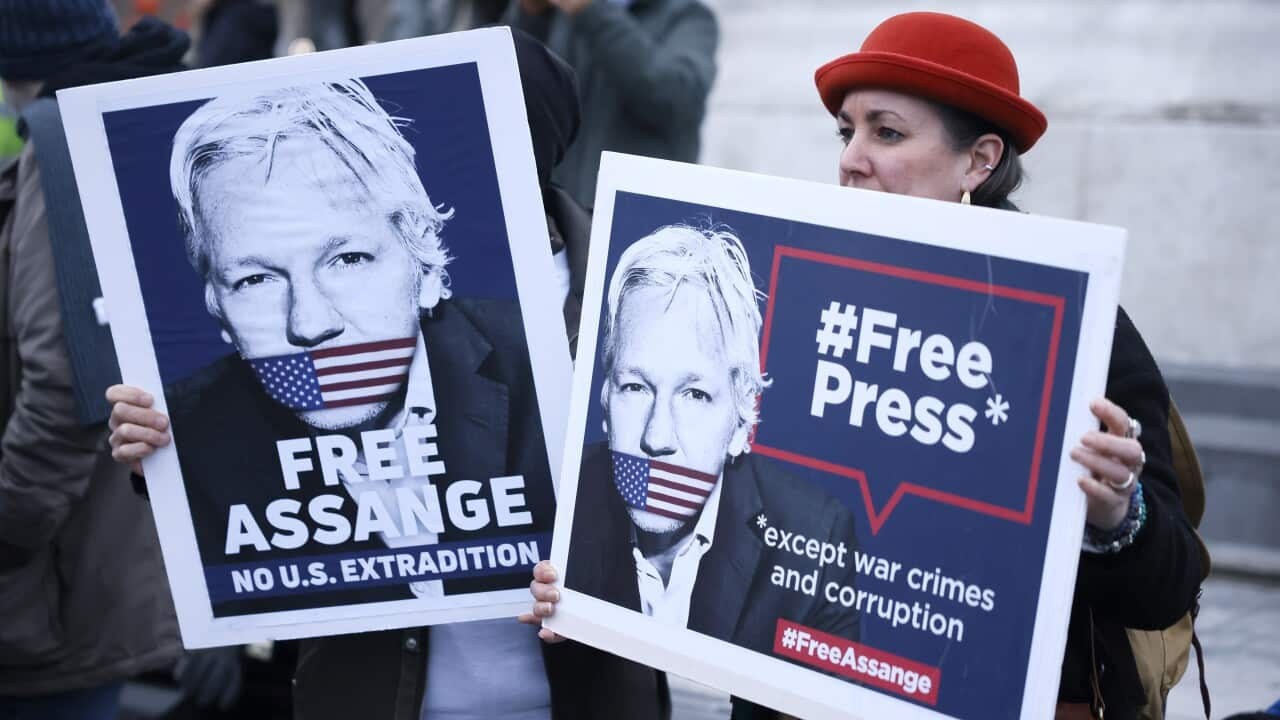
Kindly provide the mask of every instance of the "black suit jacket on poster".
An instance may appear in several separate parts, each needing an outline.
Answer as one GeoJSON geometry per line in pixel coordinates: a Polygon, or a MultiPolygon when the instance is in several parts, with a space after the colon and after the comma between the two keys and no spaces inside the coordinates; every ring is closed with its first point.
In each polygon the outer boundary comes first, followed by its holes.
{"type": "MultiPolygon", "coordinates": [[[[436,402],[437,445],[447,468],[444,476],[433,479],[442,501],[448,484],[461,479],[483,482],[487,499],[489,478],[520,473],[525,477],[525,501],[534,518],[533,526],[500,528],[495,525],[462,534],[448,523],[440,541],[551,531],[554,513],[554,496],[519,306],[507,301],[454,299],[441,302],[422,323],[436,402]]],[[[273,499],[292,498],[305,504],[320,493],[344,496],[342,511],[354,526],[355,504],[341,487],[325,487],[318,471],[303,473],[298,491],[284,488],[275,441],[316,434],[290,411],[268,397],[248,363],[232,354],[168,390],[173,429],[203,565],[212,565],[386,548],[376,536],[365,541],[325,547],[311,541],[298,550],[273,549],[266,553],[247,548],[232,557],[225,554],[228,513],[231,504],[246,503],[269,538],[273,530],[266,523],[264,509],[273,499]]],[[[405,583],[377,587],[226,602],[214,607],[216,616],[312,607],[413,598],[405,583]]],[[[447,594],[526,586],[527,568],[515,573],[446,581],[447,594]]]]}
{"type": "MultiPolygon", "coordinates": [[[[853,587],[855,576],[851,553],[856,546],[852,512],[814,485],[786,475],[776,463],[748,454],[726,464],[713,543],[700,562],[690,604],[688,629],[766,654],[772,654],[777,621],[783,619],[856,641],[860,629],[856,611],[822,599],[822,588],[830,581],[853,587]],[[772,585],[771,575],[775,565],[810,573],[817,563],[766,545],[756,520],[762,515],[775,528],[834,543],[843,542],[850,551],[844,568],[829,564],[820,574],[816,597],[772,585]]],[[[610,450],[603,444],[587,448],[582,461],[565,583],[567,587],[636,611],[642,610],[631,541],[631,523],[625,505],[613,483],[610,450]]]]}

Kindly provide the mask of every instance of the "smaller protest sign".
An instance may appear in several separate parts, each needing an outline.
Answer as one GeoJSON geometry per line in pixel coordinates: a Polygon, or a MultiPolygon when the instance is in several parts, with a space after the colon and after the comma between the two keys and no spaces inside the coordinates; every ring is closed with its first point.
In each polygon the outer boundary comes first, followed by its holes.
{"type": "Polygon", "coordinates": [[[150,390],[171,420],[173,443],[145,461],[146,477],[185,644],[191,647],[368,630],[513,615],[526,605],[529,569],[549,552],[569,364],[562,317],[552,289],[552,263],[510,30],[491,29],[69,90],[59,95],[124,382],[150,390]]]}
{"type": "Polygon", "coordinates": [[[602,165],[553,552],[564,596],[547,627],[573,638],[705,682],[742,697],[804,717],[1025,718],[1044,716],[1054,706],[1085,509],[1068,449],[1094,424],[1086,403],[1104,390],[1125,234],[1121,230],[967,206],[610,154],[602,165]]]}

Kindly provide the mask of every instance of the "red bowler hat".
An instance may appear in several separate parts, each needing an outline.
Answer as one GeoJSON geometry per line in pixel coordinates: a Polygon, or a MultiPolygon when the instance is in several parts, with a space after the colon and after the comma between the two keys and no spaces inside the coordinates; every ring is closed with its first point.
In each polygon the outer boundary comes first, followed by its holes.
{"type": "Polygon", "coordinates": [[[1020,96],[1018,70],[1012,53],[998,37],[979,25],[951,15],[928,12],[911,12],[888,18],[872,31],[858,52],[842,56],[818,68],[814,77],[823,103],[833,116],[837,114],[848,91],[858,88],[881,88],[918,96],[965,110],[989,121],[1009,133],[1019,154],[1028,151],[1046,130],[1047,120],[1041,111],[1020,96]]]}

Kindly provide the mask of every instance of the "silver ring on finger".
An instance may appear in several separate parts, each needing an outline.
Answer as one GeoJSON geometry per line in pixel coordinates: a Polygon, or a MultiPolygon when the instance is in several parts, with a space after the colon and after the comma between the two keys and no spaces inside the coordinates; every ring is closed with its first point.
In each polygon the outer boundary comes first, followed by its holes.
{"type": "Polygon", "coordinates": [[[1135,472],[1130,471],[1124,483],[1119,484],[1113,483],[1110,479],[1106,480],[1106,484],[1116,491],[1122,491],[1127,490],[1134,485],[1136,478],[1135,472]]]}
{"type": "Polygon", "coordinates": [[[1128,417],[1128,427],[1124,436],[1128,439],[1136,439],[1141,436],[1142,428],[1140,421],[1132,417],[1128,417]]]}
{"type": "Polygon", "coordinates": [[[1137,464],[1132,468],[1132,473],[1137,476],[1141,476],[1145,468],[1146,458],[1145,450],[1143,450],[1137,464]]]}

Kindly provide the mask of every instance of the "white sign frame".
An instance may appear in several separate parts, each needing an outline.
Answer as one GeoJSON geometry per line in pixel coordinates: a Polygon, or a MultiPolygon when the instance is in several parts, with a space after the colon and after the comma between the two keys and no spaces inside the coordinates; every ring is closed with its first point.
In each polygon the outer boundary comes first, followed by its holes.
{"type": "MultiPolygon", "coordinates": [[[[238,94],[255,88],[369,76],[464,63],[477,66],[516,283],[553,482],[558,477],[571,367],[565,336],[565,327],[552,282],[553,265],[510,28],[492,28],[103,84],[60,91],[58,97],[124,383],[150,390],[160,412],[168,412],[145,311],[103,120],[105,112],[214,97],[229,88],[238,94]]],[[[185,647],[194,648],[514,616],[528,607],[526,588],[433,599],[425,598],[219,618],[213,616],[174,442],[145,460],[147,484],[185,647]]]]}
{"type": "MultiPolygon", "coordinates": [[[[1089,273],[1065,430],[1072,441],[1097,426],[1087,404],[1105,388],[1127,233],[1124,229],[822,184],[604,152],[598,183],[582,320],[553,543],[552,562],[562,570],[567,564],[589,404],[599,402],[591,391],[612,224],[615,194],[621,191],[773,217],[1081,271],[1089,273]]],[[[562,599],[544,626],[559,634],[713,686],[731,694],[805,718],[894,718],[934,720],[951,716],[685,629],[672,627],[635,612],[565,587],[563,573],[557,583],[562,599]]],[[[1075,480],[1086,471],[1068,457],[1074,442],[1063,442],[1054,485],[1053,509],[1021,713],[1023,719],[1051,717],[1056,700],[1085,515],[1085,499],[1075,480]]]]}

